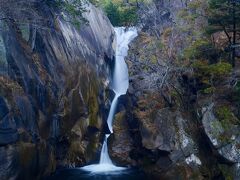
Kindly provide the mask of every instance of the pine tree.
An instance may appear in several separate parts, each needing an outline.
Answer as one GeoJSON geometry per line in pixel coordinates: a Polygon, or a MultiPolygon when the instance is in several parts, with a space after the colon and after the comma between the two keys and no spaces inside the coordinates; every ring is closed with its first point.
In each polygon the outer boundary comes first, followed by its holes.
{"type": "Polygon", "coordinates": [[[231,53],[231,60],[232,66],[235,66],[235,62],[236,50],[239,46],[237,37],[239,37],[240,35],[240,0],[209,0],[209,14],[208,19],[209,25],[208,32],[212,34],[213,33],[217,32],[224,31],[225,34],[228,40],[228,45],[227,49],[229,49],[231,53]]]}

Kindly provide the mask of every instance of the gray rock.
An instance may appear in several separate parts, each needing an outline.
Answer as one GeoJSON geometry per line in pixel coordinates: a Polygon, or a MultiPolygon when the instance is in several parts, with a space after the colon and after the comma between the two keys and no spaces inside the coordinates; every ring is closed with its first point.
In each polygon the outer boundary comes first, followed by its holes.
{"type": "Polygon", "coordinates": [[[213,103],[208,106],[209,107],[202,108],[202,112],[203,116],[202,121],[206,134],[207,134],[211,141],[214,146],[219,147],[221,146],[220,142],[218,141],[218,137],[224,132],[223,128],[221,124],[215,116],[213,112],[214,103],[213,105],[213,103]]]}
{"type": "Polygon", "coordinates": [[[230,140],[226,142],[222,140],[222,136],[224,136],[223,132],[227,131],[223,128],[221,123],[213,113],[214,103],[212,103],[207,107],[202,109],[203,118],[202,119],[204,129],[209,138],[212,143],[217,149],[220,155],[221,155],[228,160],[234,163],[239,163],[240,161],[240,151],[238,146],[240,142],[239,129],[237,128],[232,127],[230,131],[232,135],[230,140]]]}
{"type": "MultiPolygon", "coordinates": [[[[99,143],[101,139],[99,133],[102,127],[103,119],[105,115],[105,102],[107,98],[104,91],[109,87],[110,67],[114,54],[113,42],[114,34],[113,28],[110,22],[102,11],[90,4],[85,4],[86,11],[83,15],[88,20],[88,24],[82,24],[79,29],[72,24],[54,16],[44,4],[35,4],[42,7],[32,10],[36,11],[37,19],[45,19],[51,23],[50,28],[44,24],[34,28],[28,25],[24,28],[30,28],[30,32],[26,31],[23,38],[20,32],[23,28],[13,22],[6,23],[7,29],[0,32],[4,44],[8,69],[8,77],[4,76],[0,76],[1,95],[0,100],[0,145],[4,147],[16,142],[21,144],[19,152],[13,150],[19,148],[14,146],[12,151],[6,148],[0,155],[1,161],[6,161],[0,169],[0,179],[4,179],[10,173],[11,169],[7,167],[16,162],[16,169],[21,177],[30,177],[31,170],[30,166],[21,169],[20,159],[1,157],[5,154],[12,153],[14,156],[23,151],[24,155],[29,154],[34,155],[35,151],[47,153],[43,157],[35,167],[36,172],[35,176],[41,176],[46,175],[55,170],[57,158],[59,164],[67,164],[81,165],[87,161],[95,158],[99,143]],[[39,149],[35,145],[40,143],[45,144],[39,149]],[[94,132],[88,132],[93,128],[94,132]],[[48,150],[55,150],[49,153],[48,150]]],[[[25,16],[24,12],[17,11],[11,8],[13,14],[17,13],[18,17],[25,16]]],[[[27,165],[34,163],[34,158],[25,160],[27,165]]]]}
{"type": "Polygon", "coordinates": [[[8,114],[9,110],[5,101],[3,97],[0,97],[0,119],[4,118],[7,114],[8,114]]]}

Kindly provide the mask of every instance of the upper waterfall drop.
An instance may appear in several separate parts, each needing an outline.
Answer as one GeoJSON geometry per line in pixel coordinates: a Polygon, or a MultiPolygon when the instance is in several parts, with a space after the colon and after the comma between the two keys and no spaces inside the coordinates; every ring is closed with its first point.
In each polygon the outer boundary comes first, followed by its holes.
{"type": "Polygon", "coordinates": [[[129,84],[128,69],[127,64],[126,64],[124,59],[127,55],[129,47],[128,46],[131,41],[138,35],[137,32],[136,28],[128,28],[127,31],[125,27],[118,27],[120,28],[115,28],[116,40],[116,48],[115,59],[116,57],[114,70],[113,77],[113,89],[116,94],[116,95],[120,96],[121,95],[126,94],[129,84]]]}
{"type": "Polygon", "coordinates": [[[126,94],[127,90],[129,86],[129,81],[128,68],[126,63],[124,59],[127,55],[129,47],[129,43],[138,35],[137,30],[137,29],[133,27],[129,28],[123,27],[117,27],[119,28],[114,28],[116,36],[116,41],[115,62],[114,70],[113,74],[112,87],[115,93],[115,96],[112,102],[112,103],[108,117],[107,122],[110,132],[113,133],[112,121],[113,121],[116,108],[117,104],[118,97],[122,95],[126,94]]]}
{"type": "MultiPolygon", "coordinates": [[[[137,29],[133,27],[129,28],[121,27],[117,27],[119,28],[114,28],[115,32],[116,43],[115,60],[115,64],[113,73],[112,84],[112,88],[115,92],[115,96],[112,102],[108,116],[107,122],[110,132],[113,133],[113,121],[116,109],[119,96],[126,94],[129,84],[128,69],[127,64],[126,64],[124,59],[127,55],[129,47],[128,46],[131,41],[138,35],[137,30],[137,29]]],[[[106,134],[101,152],[100,160],[99,164],[96,164],[83,167],[80,169],[94,173],[104,173],[116,171],[120,171],[125,169],[127,168],[122,167],[118,167],[113,164],[109,156],[108,151],[107,140],[110,135],[111,134],[106,134]]]]}

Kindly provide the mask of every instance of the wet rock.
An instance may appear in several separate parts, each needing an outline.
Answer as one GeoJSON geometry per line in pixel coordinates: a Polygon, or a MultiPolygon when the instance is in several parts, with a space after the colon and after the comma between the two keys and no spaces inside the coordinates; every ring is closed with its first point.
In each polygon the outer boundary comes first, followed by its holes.
{"type": "Polygon", "coordinates": [[[0,119],[4,118],[7,114],[8,114],[9,110],[5,101],[3,97],[0,97],[0,119]]]}
{"type": "Polygon", "coordinates": [[[115,115],[113,128],[114,134],[111,136],[109,142],[110,140],[109,146],[111,158],[120,165],[134,164],[134,162],[129,156],[130,151],[133,149],[133,143],[131,137],[129,133],[129,128],[126,116],[126,111],[121,111],[115,115]]]}
{"type": "Polygon", "coordinates": [[[239,163],[240,161],[240,153],[239,148],[238,146],[240,142],[240,138],[237,132],[239,132],[239,128],[235,128],[233,124],[232,127],[229,121],[230,129],[224,129],[223,125],[215,115],[214,112],[214,105],[213,103],[208,106],[209,107],[203,108],[203,118],[202,120],[205,131],[212,143],[218,150],[221,156],[222,156],[231,162],[235,163],[239,163]],[[230,132],[230,135],[226,132],[230,132]],[[227,137],[230,136],[230,138],[227,137]]]}
{"type": "Polygon", "coordinates": [[[1,31],[1,38],[3,39],[8,67],[8,74],[0,75],[0,144],[4,150],[0,157],[4,161],[3,167],[0,172],[0,178],[5,179],[12,178],[9,172],[13,172],[12,176],[22,179],[37,179],[54,171],[57,165],[64,165],[78,166],[95,159],[99,150],[101,137],[100,131],[102,130],[103,120],[108,102],[105,90],[109,88],[110,66],[114,55],[113,44],[114,32],[111,24],[102,11],[90,4],[85,4],[86,11],[83,16],[88,20],[88,24],[82,24],[79,29],[72,24],[56,17],[53,11],[41,4],[41,8],[37,8],[37,18],[45,19],[49,19],[49,23],[54,22],[49,30],[47,28],[35,28],[27,25],[25,28],[29,30],[22,35],[23,27],[21,27],[13,21],[6,22],[6,31],[1,31]],[[8,158],[2,157],[3,153],[12,155],[8,158]],[[5,148],[11,144],[11,149],[5,148]],[[21,158],[26,158],[25,164],[21,158]]]}
{"type": "Polygon", "coordinates": [[[142,119],[141,121],[142,127],[141,125],[142,142],[143,146],[147,148],[148,149],[153,149],[157,148],[161,150],[168,151],[170,151],[174,149],[174,140],[175,132],[174,125],[172,119],[174,119],[174,115],[172,116],[168,110],[162,110],[158,111],[150,114],[151,119],[142,119]]]}
{"type": "MultiPolygon", "coordinates": [[[[170,60],[168,55],[164,56],[165,52],[162,47],[158,47],[159,43],[165,47],[169,47],[175,54],[181,54],[185,46],[189,46],[185,42],[184,33],[178,31],[174,24],[177,20],[178,11],[188,6],[187,5],[189,1],[178,1],[174,2],[161,0],[163,1],[155,1],[145,6],[140,4],[140,13],[144,11],[145,13],[139,14],[141,19],[139,36],[132,42],[127,60],[129,68],[129,76],[130,83],[128,93],[128,101],[122,103],[120,110],[126,109],[127,124],[128,130],[122,138],[122,140],[111,138],[111,149],[110,153],[115,161],[122,160],[123,166],[125,162],[121,159],[121,153],[114,157],[116,151],[120,153],[123,148],[118,146],[118,142],[125,142],[127,146],[130,158],[129,162],[144,169],[147,173],[156,175],[157,179],[222,179],[223,175],[218,166],[221,156],[215,152],[211,142],[204,131],[205,126],[209,126],[209,122],[204,123],[198,109],[204,106],[198,97],[198,91],[196,83],[196,79],[192,78],[192,73],[186,70],[178,73],[173,70],[173,74],[169,70],[179,66],[170,60]],[[181,45],[170,46],[169,42],[181,42],[181,45]],[[171,39],[167,34],[171,31],[177,39],[171,39]]],[[[209,96],[205,100],[209,103],[209,96]]],[[[122,157],[126,157],[123,152],[122,157]]]]}
{"type": "Polygon", "coordinates": [[[19,172],[19,169],[17,168],[18,164],[16,161],[17,161],[17,155],[16,151],[18,150],[12,146],[1,146],[0,149],[0,169],[1,179],[5,180],[13,178],[16,178],[19,172]]]}
{"type": "Polygon", "coordinates": [[[0,144],[1,146],[4,145],[15,143],[18,139],[18,134],[16,130],[14,129],[10,129],[10,128],[8,129],[0,129],[0,144]]]}

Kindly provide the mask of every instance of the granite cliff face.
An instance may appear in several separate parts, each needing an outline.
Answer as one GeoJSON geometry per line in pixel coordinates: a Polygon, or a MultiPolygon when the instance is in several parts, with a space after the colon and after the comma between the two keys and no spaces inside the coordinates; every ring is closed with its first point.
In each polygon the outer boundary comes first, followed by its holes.
{"type": "Polygon", "coordinates": [[[240,170],[239,169],[239,123],[238,106],[233,99],[234,95],[234,87],[232,83],[239,79],[239,74],[236,67],[231,74],[221,78],[217,81],[214,93],[203,93],[201,90],[202,86],[195,72],[189,68],[184,68],[184,64],[179,64],[175,61],[176,57],[183,49],[189,45],[186,40],[188,35],[177,28],[178,15],[181,10],[188,7],[189,1],[167,1],[161,0],[140,7],[139,35],[132,44],[129,53],[128,60],[130,79],[130,84],[128,95],[122,98],[114,122],[114,134],[111,138],[111,145],[110,150],[112,158],[121,165],[129,164],[139,166],[149,173],[160,179],[222,179],[226,178],[235,179],[239,179],[240,170]]]}
{"type": "Polygon", "coordinates": [[[36,9],[38,14],[41,19],[46,19],[52,22],[51,27],[47,26],[23,26],[12,20],[8,20],[1,24],[2,29],[1,38],[1,62],[3,62],[0,79],[0,179],[9,179],[14,178],[27,179],[38,178],[42,176],[47,175],[55,170],[56,166],[69,166],[82,165],[96,158],[101,138],[102,125],[108,101],[106,94],[106,89],[108,88],[110,73],[110,66],[112,62],[114,51],[112,47],[112,43],[114,36],[114,32],[111,24],[101,11],[90,4],[84,6],[86,11],[83,15],[86,19],[87,23],[81,25],[80,29],[68,22],[57,17],[53,12],[42,6],[36,9]]]}
{"type": "MultiPolygon", "coordinates": [[[[101,11],[90,4],[84,6],[87,23],[81,24],[80,29],[66,20],[59,17],[57,12],[44,6],[38,6],[41,2],[37,0],[32,1],[37,3],[35,8],[37,19],[42,21],[32,25],[19,22],[15,19],[5,19],[0,28],[1,32],[0,39],[0,179],[38,179],[55,171],[57,166],[65,166],[72,167],[85,165],[98,159],[100,147],[102,142],[102,133],[107,130],[105,121],[110,102],[114,95],[109,89],[109,85],[114,55],[114,32],[111,24],[101,11]]],[[[127,95],[120,97],[113,125],[114,134],[109,137],[109,153],[114,162],[118,165],[139,167],[156,179],[240,179],[240,133],[239,92],[235,89],[240,87],[239,62],[231,72],[215,80],[214,89],[204,87],[197,69],[186,67],[184,61],[180,61],[178,56],[191,42],[187,41],[190,35],[183,27],[188,25],[188,21],[178,18],[182,9],[188,9],[191,0],[155,0],[145,4],[138,3],[138,10],[139,22],[137,26],[140,35],[132,42],[127,60],[129,71],[130,84],[127,95]]],[[[24,12],[11,10],[6,15],[13,14],[17,17],[25,16],[24,12]]],[[[204,20],[198,19],[200,23],[193,24],[196,29],[205,24],[204,20]]]]}

